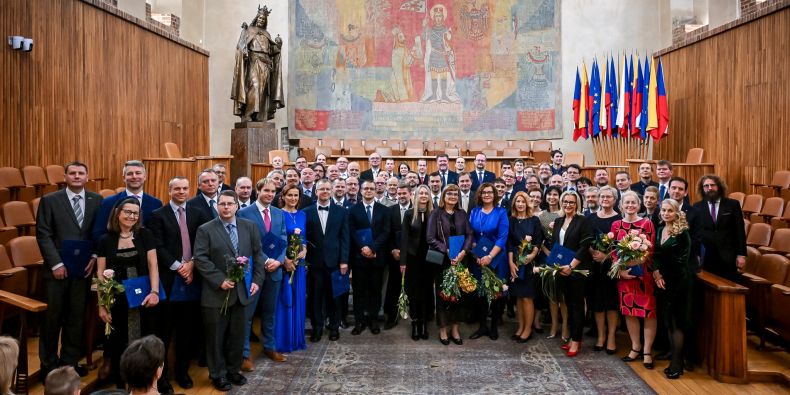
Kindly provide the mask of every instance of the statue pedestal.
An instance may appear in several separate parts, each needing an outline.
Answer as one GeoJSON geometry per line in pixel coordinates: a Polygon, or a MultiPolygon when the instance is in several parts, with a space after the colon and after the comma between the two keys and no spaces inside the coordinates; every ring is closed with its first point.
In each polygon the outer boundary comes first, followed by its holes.
{"type": "MultiPolygon", "coordinates": [[[[233,155],[231,162],[231,172],[235,178],[242,176],[251,176],[251,171],[250,164],[264,162],[268,163],[268,154],[270,150],[275,150],[279,148],[277,141],[277,131],[274,122],[241,122],[235,124],[235,128],[231,131],[231,155],[233,155]]],[[[254,185],[257,180],[252,180],[254,185]]]]}

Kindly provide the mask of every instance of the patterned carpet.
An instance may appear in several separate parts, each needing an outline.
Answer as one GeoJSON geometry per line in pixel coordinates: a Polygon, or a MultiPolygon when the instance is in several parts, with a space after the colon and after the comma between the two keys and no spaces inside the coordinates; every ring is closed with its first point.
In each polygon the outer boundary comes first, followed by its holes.
{"type": "Polygon", "coordinates": [[[320,343],[308,343],[308,349],[290,354],[286,363],[275,363],[264,357],[256,359],[256,371],[246,374],[250,382],[242,387],[234,387],[231,394],[296,393],[300,394],[325,393],[364,394],[376,393],[399,394],[524,394],[531,393],[596,394],[655,394],[653,390],[616,356],[593,352],[589,343],[576,358],[566,358],[557,339],[546,340],[544,335],[525,344],[518,344],[509,340],[512,322],[501,327],[501,337],[497,342],[484,338],[473,340],[466,339],[474,328],[461,326],[465,344],[444,346],[438,342],[436,327],[430,329],[431,339],[414,342],[409,338],[410,324],[402,321],[396,328],[374,336],[367,330],[359,336],[350,336],[350,330],[341,330],[341,339],[330,343],[325,336],[320,343]]]}

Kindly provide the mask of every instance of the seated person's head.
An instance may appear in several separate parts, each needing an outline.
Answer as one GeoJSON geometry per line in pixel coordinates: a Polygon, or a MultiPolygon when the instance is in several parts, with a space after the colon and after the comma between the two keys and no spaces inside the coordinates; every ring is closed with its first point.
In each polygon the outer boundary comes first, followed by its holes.
{"type": "Polygon", "coordinates": [[[160,339],[152,335],[149,335],[132,342],[122,354],[120,364],[121,376],[123,380],[132,391],[147,391],[153,387],[162,374],[164,365],[164,344],[160,339]]]}
{"type": "Polygon", "coordinates": [[[50,372],[46,377],[44,395],[76,395],[80,394],[80,377],[72,366],[62,366],[50,372]]]}
{"type": "Polygon", "coordinates": [[[6,336],[0,336],[0,392],[3,394],[12,394],[11,387],[18,361],[19,353],[19,346],[16,339],[6,336]]]}

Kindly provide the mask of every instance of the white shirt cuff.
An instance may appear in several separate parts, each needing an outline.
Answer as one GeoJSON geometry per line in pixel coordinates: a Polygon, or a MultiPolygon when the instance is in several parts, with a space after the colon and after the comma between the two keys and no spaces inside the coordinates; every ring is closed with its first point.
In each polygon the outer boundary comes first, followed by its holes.
{"type": "Polygon", "coordinates": [[[51,270],[54,271],[65,265],[61,262],[62,263],[59,263],[53,266],[51,270]]]}
{"type": "Polygon", "coordinates": [[[179,269],[183,264],[181,261],[174,261],[174,263],[170,265],[170,270],[172,270],[174,271],[179,269]]]}

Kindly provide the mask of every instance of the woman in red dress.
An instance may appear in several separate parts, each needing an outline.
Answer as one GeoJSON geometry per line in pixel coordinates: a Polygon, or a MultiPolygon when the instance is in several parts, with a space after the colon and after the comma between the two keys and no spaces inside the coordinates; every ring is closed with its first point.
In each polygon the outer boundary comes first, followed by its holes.
{"type": "MultiPolygon", "coordinates": [[[[617,287],[619,293],[621,313],[625,318],[632,344],[630,353],[621,359],[626,362],[632,362],[643,354],[643,364],[648,369],[653,369],[654,365],[651,350],[657,329],[656,310],[657,306],[654,291],[655,286],[651,271],[652,265],[652,246],[646,259],[639,264],[643,272],[638,277],[630,274],[633,269],[621,270],[617,287]],[[644,319],[644,345],[641,344],[640,335],[640,318],[644,319]]],[[[655,229],[649,218],[642,218],[637,215],[641,205],[640,199],[637,193],[632,191],[627,191],[621,195],[620,206],[623,218],[613,223],[611,230],[618,241],[623,238],[632,230],[636,230],[640,233],[645,234],[653,246],[655,242],[655,229]]],[[[615,261],[618,258],[613,252],[615,261]]]]}

